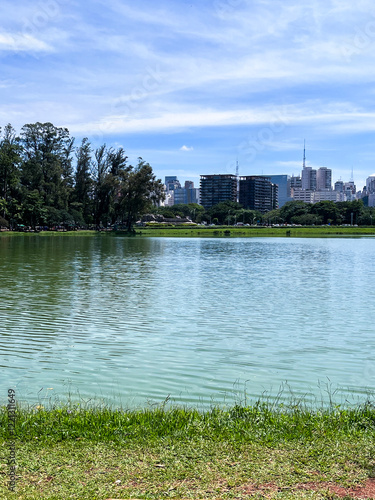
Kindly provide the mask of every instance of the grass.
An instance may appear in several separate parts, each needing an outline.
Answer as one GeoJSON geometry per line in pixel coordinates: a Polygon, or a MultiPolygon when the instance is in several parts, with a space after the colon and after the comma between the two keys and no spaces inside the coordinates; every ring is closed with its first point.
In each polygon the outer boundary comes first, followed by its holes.
{"type": "Polygon", "coordinates": [[[137,234],[143,236],[151,236],[196,237],[261,237],[265,236],[274,237],[347,237],[375,235],[375,227],[347,227],[335,226],[277,227],[260,226],[246,227],[223,226],[197,227],[182,226],[166,227],[148,227],[137,229],[137,234]]]}
{"type": "Polygon", "coordinates": [[[81,230],[77,231],[50,231],[30,232],[4,231],[0,232],[0,237],[14,237],[19,236],[32,237],[39,236],[37,237],[48,236],[92,236],[100,233],[96,231],[90,230],[81,230]]]}
{"type": "Polygon", "coordinates": [[[375,226],[349,227],[333,226],[279,227],[258,226],[248,227],[220,226],[171,226],[156,225],[139,228],[135,228],[135,233],[128,233],[127,231],[101,232],[90,230],[71,231],[63,232],[43,231],[39,233],[9,232],[11,231],[0,232],[0,237],[21,236],[37,236],[41,237],[46,236],[91,236],[98,235],[107,236],[116,235],[138,237],[249,237],[262,237],[264,236],[273,237],[346,237],[375,236],[375,226]]]}
{"type": "Polygon", "coordinates": [[[107,407],[87,407],[73,404],[45,409],[40,406],[24,409],[18,407],[16,425],[17,477],[16,493],[7,491],[7,413],[4,407],[0,413],[0,441],[2,445],[2,458],[0,466],[0,498],[15,499],[69,499],[143,498],[148,499],[171,498],[210,498],[331,499],[337,498],[330,489],[332,484],[347,488],[362,484],[375,473],[375,408],[370,402],[351,408],[335,406],[320,410],[309,409],[300,403],[286,406],[258,402],[251,406],[236,405],[230,408],[212,408],[204,413],[192,408],[162,406],[136,410],[118,410],[107,407]]]}

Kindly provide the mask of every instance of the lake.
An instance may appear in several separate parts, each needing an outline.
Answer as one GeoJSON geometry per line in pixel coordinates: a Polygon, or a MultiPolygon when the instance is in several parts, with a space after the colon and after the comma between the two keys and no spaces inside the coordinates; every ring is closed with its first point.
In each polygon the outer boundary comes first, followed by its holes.
{"type": "Polygon", "coordinates": [[[0,366],[1,402],[5,405],[8,387],[15,387],[19,400],[33,404],[39,401],[92,400],[123,407],[160,403],[169,396],[174,402],[198,406],[256,400],[259,396],[275,398],[283,385],[282,398],[301,397],[309,401],[319,401],[333,391],[337,398],[365,399],[375,387],[375,342],[373,312],[375,308],[375,273],[374,258],[375,240],[371,238],[317,239],[271,238],[228,239],[168,238],[128,238],[109,235],[86,236],[53,236],[26,235],[0,238],[0,290],[1,349],[0,366]]]}

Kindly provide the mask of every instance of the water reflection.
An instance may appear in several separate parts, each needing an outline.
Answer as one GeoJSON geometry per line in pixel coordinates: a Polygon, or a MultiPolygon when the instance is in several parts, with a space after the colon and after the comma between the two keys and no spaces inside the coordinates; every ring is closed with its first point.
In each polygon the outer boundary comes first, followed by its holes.
{"type": "Polygon", "coordinates": [[[25,236],[0,239],[0,290],[1,294],[0,375],[3,388],[15,384],[28,400],[35,400],[41,387],[53,387],[61,396],[78,389],[82,397],[97,396],[123,403],[165,398],[168,394],[180,401],[192,403],[218,400],[246,382],[248,397],[258,397],[264,390],[276,394],[281,383],[287,379],[297,394],[318,392],[318,381],[328,379],[344,393],[348,388],[358,394],[375,387],[374,344],[369,313],[375,301],[373,283],[375,270],[372,265],[373,239],[309,240],[284,238],[272,239],[222,239],[122,238],[105,235],[95,237],[25,236]]]}

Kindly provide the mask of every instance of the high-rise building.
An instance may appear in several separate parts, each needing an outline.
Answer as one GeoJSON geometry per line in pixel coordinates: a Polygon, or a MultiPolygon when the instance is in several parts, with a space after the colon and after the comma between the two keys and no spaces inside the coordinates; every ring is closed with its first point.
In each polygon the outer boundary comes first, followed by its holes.
{"type": "Polygon", "coordinates": [[[236,201],[237,197],[237,179],[235,175],[229,174],[218,174],[214,175],[200,175],[200,203],[207,209],[223,201],[236,201]]]}
{"type": "Polygon", "coordinates": [[[185,188],[178,188],[174,190],[174,204],[180,204],[199,203],[199,189],[194,188],[194,183],[190,181],[185,181],[185,188]]]}
{"type": "Polygon", "coordinates": [[[336,181],[334,186],[334,190],[340,192],[341,194],[344,190],[344,182],[341,180],[337,181],[336,181]]]}
{"type": "Polygon", "coordinates": [[[325,191],[332,190],[332,170],[325,167],[322,167],[318,169],[316,176],[316,187],[318,191],[325,191]]]}
{"type": "Polygon", "coordinates": [[[166,176],[165,179],[165,184],[167,191],[171,191],[176,189],[181,188],[181,185],[177,177],[178,176],[166,176]]]}
{"type": "Polygon", "coordinates": [[[257,210],[263,213],[265,213],[271,210],[278,208],[278,185],[272,183],[270,177],[260,176],[239,176],[239,202],[245,209],[257,210]]]}
{"type": "Polygon", "coordinates": [[[375,193],[375,174],[373,174],[366,179],[366,190],[368,194],[373,193],[375,193]]]}
{"type": "Polygon", "coordinates": [[[323,201],[331,201],[336,202],[340,201],[340,193],[337,192],[333,190],[329,190],[327,189],[325,190],[317,191],[313,192],[313,203],[317,203],[323,201]]]}
{"type": "Polygon", "coordinates": [[[352,201],[356,199],[356,195],[355,197],[356,191],[356,186],[353,180],[344,183],[344,190],[345,200],[348,201],[352,201]]]}
{"type": "Polygon", "coordinates": [[[292,201],[291,194],[291,177],[288,175],[270,175],[266,176],[263,176],[271,180],[272,183],[278,185],[278,207],[281,208],[287,201],[292,201]]]}
{"type": "Polygon", "coordinates": [[[302,182],[302,189],[315,191],[317,187],[317,171],[311,167],[304,167],[302,171],[302,176],[301,174],[302,182]]]}
{"type": "Polygon", "coordinates": [[[294,201],[302,201],[306,203],[313,203],[314,201],[314,192],[310,190],[306,190],[298,187],[296,188],[292,188],[292,196],[294,201]]]}
{"type": "Polygon", "coordinates": [[[292,175],[291,180],[291,189],[295,188],[299,188],[302,189],[302,180],[300,176],[296,176],[292,175]]]}

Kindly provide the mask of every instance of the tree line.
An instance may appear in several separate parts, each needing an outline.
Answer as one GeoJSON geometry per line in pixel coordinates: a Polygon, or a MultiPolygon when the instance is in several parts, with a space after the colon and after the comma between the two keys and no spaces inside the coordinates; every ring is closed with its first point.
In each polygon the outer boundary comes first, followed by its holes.
{"type": "Polygon", "coordinates": [[[158,207],[159,202],[164,199],[164,189],[161,180],[156,178],[150,165],[140,157],[136,166],[129,165],[127,156],[123,148],[116,149],[105,145],[95,148],[86,137],[77,145],[67,128],[59,128],[50,123],[24,124],[18,136],[10,123],[0,130],[0,226],[14,228],[24,225],[34,228],[38,226],[51,228],[62,225],[66,228],[103,227],[118,224],[130,230],[139,216],[148,212],[161,214],[165,217],[189,217],[197,223],[224,224],[234,224],[240,222],[247,224],[293,224],[310,225],[331,224],[336,225],[347,224],[370,225],[375,221],[375,209],[364,206],[362,200],[335,203],[330,201],[309,204],[299,201],[287,202],[282,208],[263,214],[257,211],[245,209],[238,203],[229,201],[223,202],[207,210],[202,206],[195,204],[158,207]]]}
{"type": "Polygon", "coordinates": [[[222,202],[206,210],[198,204],[176,205],[169,207],[154,207],[151,212],[168,217],[189,217],[196,222],[204,222],[209,224],[232,225],[237,223],[270,225],[275,224],[322,225],[340,225],[344,224],[353,225],[370,225],[375,224],[375,207],[365,207],[362,200],[341,202],[323,201],[313,204],[306,203],[301,201],[289,201],[279,209],[273,210],[263,214],[255,210],[244,209],[240,203],[229,201],[222,202]]]}
{"type": "Polygon", "coordinates": [[[50,123],[24,124],[18,136],[10,123],[0,130],[0,226],[15,228],[23,225],[33,227],[40,226],[49,228],[58,226],[71,227],[105,226],[118,223],[123,224],[129,231],[139,214],[149,210],[153,205],[164,199],[164,191],[162,181],[156,178],[150,165],[141,158],[135,166],[128,164],[128,158],[123,148],[117,149],[104,145],[94,149],[88,138],[84,138],[80,144],[76,145],[67,128],[59,128],[50,123]]]}

